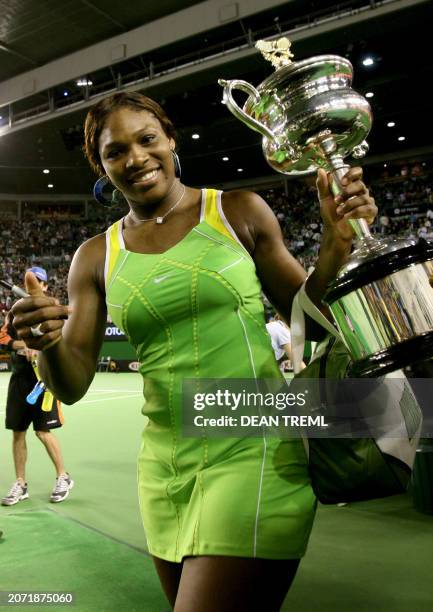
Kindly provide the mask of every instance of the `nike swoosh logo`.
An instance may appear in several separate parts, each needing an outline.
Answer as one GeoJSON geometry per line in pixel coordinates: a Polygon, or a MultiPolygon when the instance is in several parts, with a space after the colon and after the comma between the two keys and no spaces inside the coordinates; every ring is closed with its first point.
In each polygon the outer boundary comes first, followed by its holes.
{"type": "Polygon", "coordinates": [[[162,276],[156,277],[153,280],[153,282],[157,284],[163,281],[167,278],[173,275],[170,273],[162,276]]]}

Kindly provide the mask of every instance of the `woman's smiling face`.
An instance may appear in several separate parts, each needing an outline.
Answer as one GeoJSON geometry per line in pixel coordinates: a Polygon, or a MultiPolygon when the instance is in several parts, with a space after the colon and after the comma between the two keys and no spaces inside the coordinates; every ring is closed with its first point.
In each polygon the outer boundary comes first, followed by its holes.
{"type": "Polygon", "coordinates": [[[122,107],[108,115],[99,138],[99,152],[103,167],[111,182],[130,202],[141,203],[156,203],[165,197],[173,184],[174,176],[174,166],[171,152],[175,145],[174,140],[166,135],[158,119],[151,113],[145,110],[139,111],[126,107],[122,107]]]}

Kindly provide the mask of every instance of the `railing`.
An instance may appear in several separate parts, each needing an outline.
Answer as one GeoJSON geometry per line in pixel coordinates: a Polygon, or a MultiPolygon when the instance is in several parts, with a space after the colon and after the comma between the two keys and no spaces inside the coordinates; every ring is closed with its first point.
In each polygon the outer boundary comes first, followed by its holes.
{"type": "MultiPolygon", "coordinates": [[[[9,105],[9,128],[26,122],[37,117],[41,117],[65,108],[71,109],[80,104],[99,95],[150,81],[162,76],[244,49],[253,47],[257,39],[270,38],[287,33],[292,33],[311,28],[334,19],[373,9],[377,6],[394,2],[396,0],[384,0],[380,2],[375,2],[371,0],[348,0],[303,16],[299,16],[289,20],[274,23],[270,26],[254,31],[249,29],[241,36],[190,52],[186,54],[156,63],[150,60],[151,54],[139,57],[144,64],[142,69],[129,72],[123,75],[118,72],[113,79],[98,82],[98,75],[103,71],[98,71],[86,76],[96,84],[89,87],[83,87],[83,91],[55,99],[51,90],[46,90],[47,102],[20,111],[15,110],[17,103],[9,105]]],[[[126,62],[116,65],[119,71],[133,58],[129,58],[126,62]]],[[[0,114],[5,116],[5,109],[0,109],[0,114]]],[[[69,83],[64,83],[63,87],[68,87],[69,83]]],[[[190,44],[194,44],[193,37],[190,44]]]]}

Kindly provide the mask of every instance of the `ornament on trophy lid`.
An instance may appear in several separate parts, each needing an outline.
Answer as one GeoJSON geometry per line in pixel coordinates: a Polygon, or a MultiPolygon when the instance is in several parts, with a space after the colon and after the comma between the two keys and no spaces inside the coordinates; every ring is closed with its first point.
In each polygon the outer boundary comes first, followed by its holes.
{"type": "Polygon", "coordinates": [[[291,46],[291,42],[286,36],[277,40],[272,41],[260,40],[256,42],[255,47],[262,53],[263,57],[273,65],[275,69],[279,69],[281,67],[290,65],[294,56],[290,50],[291,46]]]}

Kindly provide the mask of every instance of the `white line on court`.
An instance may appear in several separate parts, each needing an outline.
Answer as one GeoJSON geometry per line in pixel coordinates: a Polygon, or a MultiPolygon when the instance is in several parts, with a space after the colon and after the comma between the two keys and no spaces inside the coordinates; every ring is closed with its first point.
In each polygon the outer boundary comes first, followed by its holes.
{"type": "MultiPolygon", "coordinates": [[[[90,389],[86,394],[86,395],[93,394],[101,395],[102,394],[117,393],[128,394],[135,394],[139,392],[139,390],[133,390],[111,389],[103,389],[105,390],[90,389]]],[[[5,387],[0,387],[0,391],[9,389],[6,385],[5,387]]]]}
{"type": "MultiPolygon", "coordinates": [[[[80,404],[93,403],[104,401],[108,401],[131,398],[135,396],[128,395],[130,396],[119,396],[107,398],[96,399],[92,399],[81,401],[76,402],[76,404],[80,404]]],[[[142,397],[142,393],[138,393],[135,397],[142,397]]]]}
{"type": "Polygon", "coordinates": [[[130,393],[134,394],[140,391],[138,390],[132,390],[112,389],[106,389],[102,390],[92,389],[88,391],[86,395],[89,394],[101,394],[117,392],[120,393],[130,393]]]}

